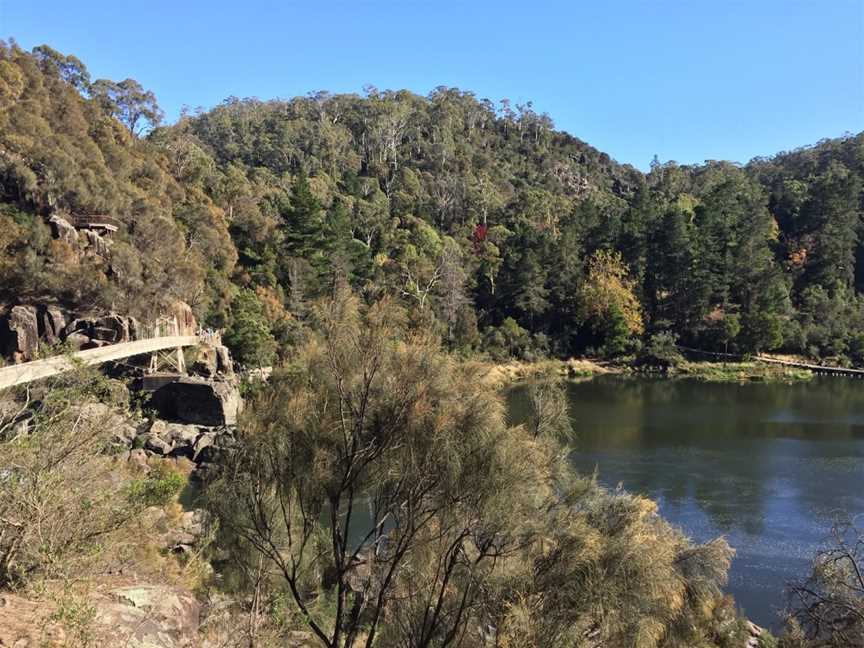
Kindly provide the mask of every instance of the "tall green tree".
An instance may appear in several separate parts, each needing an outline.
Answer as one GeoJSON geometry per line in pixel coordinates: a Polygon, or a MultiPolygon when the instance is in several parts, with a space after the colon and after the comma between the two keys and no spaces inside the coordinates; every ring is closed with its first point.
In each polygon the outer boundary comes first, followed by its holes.
{"type": "Polygon", "coordinates": [[[152,91],[146,90],[136,80],[128,78],[119,82],[104,79],[99,79],[93,82],[89,89],[92,97],[98,102],[105,112],[111,114],[127,127],[132,135],[138,136],[159,125],[164,116],[152,91]]]}

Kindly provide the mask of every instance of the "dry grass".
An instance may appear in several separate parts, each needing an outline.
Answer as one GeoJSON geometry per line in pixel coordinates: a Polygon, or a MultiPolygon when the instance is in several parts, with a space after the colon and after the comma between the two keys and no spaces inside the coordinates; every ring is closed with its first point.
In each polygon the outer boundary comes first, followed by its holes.
{"type": "Polygon", "coordinates": [[[590,378],[596,375],[620,372],[619,368],[603,365],[591,359],[573,359],[565,360],[544,360],[536,362],[529,362],[514,360],[506,363],[474,362],[480,369],[483,380],[487,385],[499,389],[519,381],[537,377],[556,377],[573,379],[584,378],[590,378]]]}

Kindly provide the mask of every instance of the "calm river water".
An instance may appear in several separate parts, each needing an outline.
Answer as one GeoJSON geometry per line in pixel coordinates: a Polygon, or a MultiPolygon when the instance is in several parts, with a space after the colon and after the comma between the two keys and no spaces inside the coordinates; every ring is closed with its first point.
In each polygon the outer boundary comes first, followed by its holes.
{"type": "MultiPolygon", "coordinates": [[[[812,556],[827,538],[833,520],[840,510],[864,520],[864,382],[846,378],[818,378],[809,383],[790,385],[706,383],[684,380],[603,377],[568,385],[571,413],[579,439],[572,460],[578,470],[591,473],[597,466],[601,483],[612,488],[619,484],[657,500],[661,514],[699,543],[723,534],[737,551],[731,570],[728,588],[744,611],[758,624],[778,627],[777,610],[785,604],[784,587],[789,580],[806,575],[812,556]]],[[[525,390],[515,389],[509,397],[512,423],[524,419],[526,404],[525,390]]]]}

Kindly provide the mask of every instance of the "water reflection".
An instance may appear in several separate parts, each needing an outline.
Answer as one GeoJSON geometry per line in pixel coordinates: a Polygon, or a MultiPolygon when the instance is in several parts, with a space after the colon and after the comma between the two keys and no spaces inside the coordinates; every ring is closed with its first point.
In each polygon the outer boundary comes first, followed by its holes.
{"type": "MultiPolygon", "coordinates": [[[[775,626],[774,610],[783,604],[782,591],[787,581],[806,572],[810,558],[824,539],[839,509],[858,516],[864,513],[864,383],[844,378],[826,378],[795,385],[745,384],[717,384],[657,379],[601,378],[568,386],[572,412],[579,445],[571,460],[579,470],[589,472],[598,467],[601,482],[646,494],[659,501],[661,513],[699,542],[723,534],[738,551],[730,576],[730,590],[755,621],[775,626]]],[[[510,394],[510,412],[513,423],[524,419],[527,404],[525,392],[518,389],[510,394]]]]}

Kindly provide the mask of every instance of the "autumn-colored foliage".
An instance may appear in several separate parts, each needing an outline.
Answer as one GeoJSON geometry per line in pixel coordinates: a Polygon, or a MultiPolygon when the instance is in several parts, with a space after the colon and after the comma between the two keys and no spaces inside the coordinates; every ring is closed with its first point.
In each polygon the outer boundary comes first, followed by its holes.
{"type": "Polygon", "coordinates": [[[642,309],[635,292],[636,283],[629,275],[629,271],[619,251],[597,250],[589,260],[587,280],[581,291],[582,310],[586,318],[603,318],[612,310],[617,308],[623,316],[628,330],[632,334],[641,334],[644,329],[642,309]]]}

